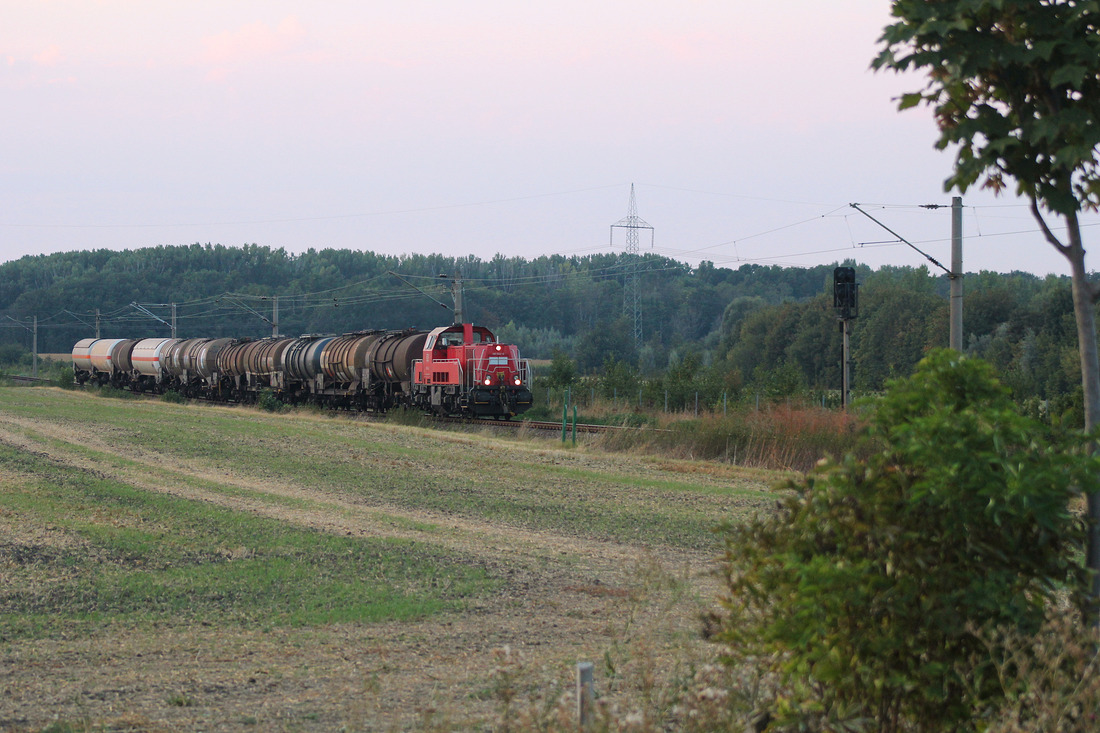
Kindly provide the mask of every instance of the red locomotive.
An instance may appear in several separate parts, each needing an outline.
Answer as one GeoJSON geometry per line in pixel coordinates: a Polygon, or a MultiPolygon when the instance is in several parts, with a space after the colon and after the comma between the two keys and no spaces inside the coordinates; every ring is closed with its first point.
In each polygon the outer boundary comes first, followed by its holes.
{"type": "Polygon", "coordinates": [[[529,369],[527,361],[520,358],[518,346],[498,343],[490,329],[467,323],[434,329],[428,336],[423,348],[423,358],[414,362],[413,381],[413,400],[422,407],[438,414],[465,414],[508,418],[529,408],[533,399],[529,386],[529,369]]]}

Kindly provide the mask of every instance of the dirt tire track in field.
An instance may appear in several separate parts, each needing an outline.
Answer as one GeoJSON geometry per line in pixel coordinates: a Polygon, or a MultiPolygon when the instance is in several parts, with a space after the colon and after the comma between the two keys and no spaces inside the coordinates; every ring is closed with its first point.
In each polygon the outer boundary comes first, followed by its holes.
{"type": "MultiPolygon", "coordinates": [[[[14,447],[48,456],[53,462],[87,471],[145,490],[213,504],[338,534],[379,536],[428,542],[473,555],[499,557],[502,552],[539,560],[564,555],[595,563],[591,570],[615,568],[639,559],[644,553],[636,546],[478,521],[449,514],[430,512],[380,503],[346,500],[330,492],[282,483],[262,483],[210,467],[196,470],[194,462],[184,462],[132,447],[114,445],[43,421],[0,416],[0,441],[14,447]],[[164,481],[151,481],[149,471],[119,466],[51,446],[30,437],[26,433],[39,433],[49,438],[109,456],[115,455],[144,467],[154,474],[167,474],[164,481]],[[186,482],[171,482],[172,474],[248,492],[257,496],[247,497],[194,486],[186,482]],[[268,500],[263,497],[310,501],[316,508],[303,509],[268,500]],[[396,526],[394,518],[433,525],[431,532],[396,526]]],[[[699,560],[699,554],[663,549],[670,562],[699,560]]]]}
{"type": "MultiPolygon", "coordinates": [[[[618,642],[625,628],[642,640],[646,625],[668,623],[652,600],[660,592],[646,587],[645,574],[667,576],[667,566],[702,597],[713,597],[713,580],[701,574],[711,559],[704,554],[660,549],[661,563],[643,547],[515,527],[404,507],[356,502],[315,488],[261,482],[196,462],[185,463],[133,446],[117,445],[49,421],[0,415],[0,442],[138,488],[216,504],[330,532],[412,539],[475,558],[507,583],[501,592],[474,601],[466,612],[438,616],[423,622],[333,626],[320,629],[245,631],[208,628],[161,629],[154,635],[128,631],[111,638],[26,641],[0,650],[0,728],[35,730],[55,716],[145,730],[330,730],[345,726],[356,731],[434,727],[481,727],[498,714],[494,673],[520,658],[514,669],[528,677],[530,693],[555,695],[567,686],[574,661],[597,661],[614,651],[625,666],[636,661],[618,642]],[[195,485],[204,482],[254,494],[244,496],[195,485]],[[432,524],[433,532],[401,525],[407,520],[432,524]],[[285,505],[287,499],[308,501],[309,509],[285,505]],[[131,466],[110,461],[112,454],[131,466]]],[[[674,636],[664,632],[644,643],[651,662],[662,657],[674,636]]],[[[679,633],[690,636],[691,598],[673,623],[679,633]]]]}

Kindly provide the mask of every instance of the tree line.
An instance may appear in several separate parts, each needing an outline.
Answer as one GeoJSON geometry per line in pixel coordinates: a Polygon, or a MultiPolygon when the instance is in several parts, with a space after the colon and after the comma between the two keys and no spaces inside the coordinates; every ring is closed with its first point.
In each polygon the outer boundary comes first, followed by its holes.
{"type": "MultiPolygon", "coordinates": [[[[705,262],[694,268],[653,254],[636,259],[621,253],[527,258],[496,256],[489,260],[428,255],[391,256],[351,250],[311,249],[299,255],[254,244],[238,247],[194,244],[121,251],[79,251],[27,257],[0,264],[0,344],[30,346],[30,334],[16,323],[39,317],[39,352],[66,353],[77,339],[93,336],[97,308],[103,337],[169,336],[170,303],[176,303],[177,335],[263,337],[271,334],[277,295],[279,331],[284,334],[347,332],[367,328],[430,328],[452,322],[452,280],[462,278],[465,319],[488,325],[532,358],[570,360],[572,375],[599,375],[602,387],[627,394],[656,381],[677,385],[677,394],[703,390],[706,401],[748,392],[777,396],[836,390],[840,385],[841,335],[832,302],[832,271],[837,264],[856,266],[861,305],[852,333],[852,374],[857,391],[879,391],[887,379],[907,375],[929,350],[947,344],[948,281],[923,267],[883,267],[875,270],[849,262],[800,269],[746,264],[732,270],[705,262]],[[636,344],[631,334],[632,314],[623,311],[624,282],[637,266],[643,338],[636,344]],[[165,322],[156,320],[130,304],[135,303],[165,322]]],[[[1059,411],[1067,410],[1080,384],[1069,278],[983,271],[965,276],[965,351],[990,360],[1017,397],[1059,411]]]]}

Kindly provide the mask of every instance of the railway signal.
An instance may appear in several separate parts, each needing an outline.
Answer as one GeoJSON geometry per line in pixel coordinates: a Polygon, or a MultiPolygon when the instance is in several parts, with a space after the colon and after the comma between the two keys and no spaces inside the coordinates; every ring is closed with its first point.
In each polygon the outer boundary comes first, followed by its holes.
{"type": "Polygon", "coordinates": [[[834,308],[841,323],[841,330],[843,335],[842,358],[842,405],[846,410],[850,404],[851,378],[850,344],[851,328],[851,321],[858,316],[858,284],[855,280],[855,269],[851,267],[836,267],[833,274],[833,290],[834,308]]]}

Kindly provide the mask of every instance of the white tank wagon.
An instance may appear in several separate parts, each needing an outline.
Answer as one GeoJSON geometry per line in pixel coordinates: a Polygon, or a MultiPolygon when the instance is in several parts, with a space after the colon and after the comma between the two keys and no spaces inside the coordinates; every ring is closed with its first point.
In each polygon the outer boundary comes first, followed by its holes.
{"type": "Polygon", "coordinates": [[[163,338],[149,338],[140,340],[135,345],[131,353],[131,360],[133,367],[131,386],[135,391],[162,391],[161,387],[166,382],[166,372],[164,368],[164,355],[170,348],[179,343],[179,339],[163,338]]]}
{"type": "MultiPolygon", "coordinates": [[[[91,368],[91,358],[90,351],[92,344],[98,339],[90,338],[79,340],[74,346],[72,352],[72,360],[75,380],[76,375],[86,375],[90,374],[91,368]]],[[[78,380],[82,385],[86,380],[86,376],[84,380],[78,380]]]]}
{"type": "Polygon", "coordinates": [[[132,369],[131,353],[137,341],[130,339],[83,339],[73,346],[72,355],[74,379],[79,385],[91,381],[101,385],[126,386],[129,382],[132,369]]]}

